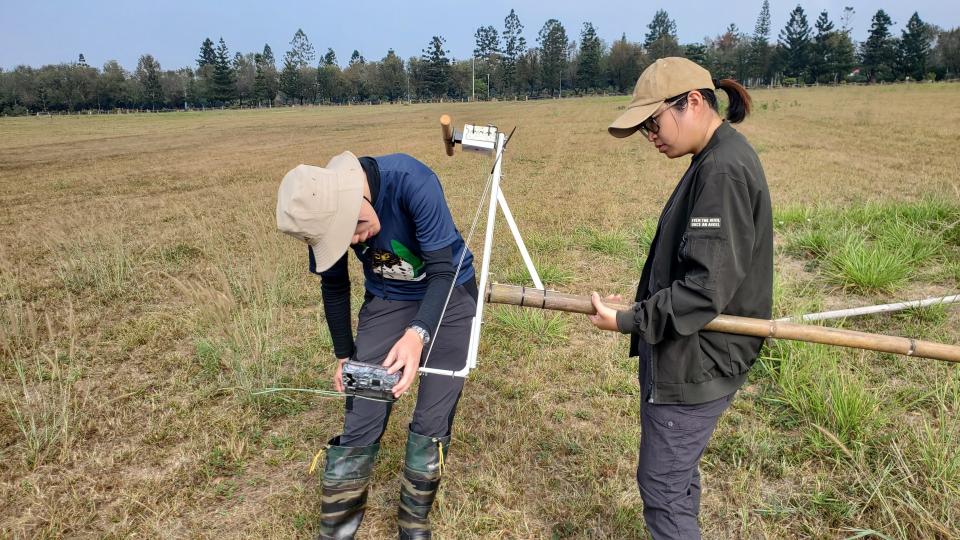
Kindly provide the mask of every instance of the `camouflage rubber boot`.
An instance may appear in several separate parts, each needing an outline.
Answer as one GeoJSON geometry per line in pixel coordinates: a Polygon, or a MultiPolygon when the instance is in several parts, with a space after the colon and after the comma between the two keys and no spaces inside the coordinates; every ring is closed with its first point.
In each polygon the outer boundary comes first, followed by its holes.
{"type": "Polygon", "coordinates": [[[428,437],[417,434],[411,431],[408,436],[403,476],[401,486],[398,518],[399,540],[429,540],[432,536],[428,515],[433,505],[440,482],[444,462],[447,454],[450,437],[428,437]]]}
{"type": "Polygon", "coordinates": [[[320,540],[346,540],[353,539],[363,519],[367,496],[367,489],[376,456],[379,450],[379,443],[363,447],[348,447],[338,446],[340,437],[336,437],[328,443],[326,450],[326,460],[322,483],[321,514],[320,531],[317,537],[320,540]]]}

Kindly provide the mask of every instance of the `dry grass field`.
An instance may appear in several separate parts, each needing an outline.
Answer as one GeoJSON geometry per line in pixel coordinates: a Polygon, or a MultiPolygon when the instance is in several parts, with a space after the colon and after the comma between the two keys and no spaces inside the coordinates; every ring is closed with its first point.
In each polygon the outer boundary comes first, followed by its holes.
{"type": "MultiPolygon", "coordinates": [[[[689,161],[664,159],[640,139],[614,140],[604,129],[628,98],[592,98],[529,102],[369,106],[0,120],[0,538],[287,538],[312,536],[318,515],[318,477],[306,475],[310,459],[342,423],[342,402],[303,394],[253,396],[252,391],[271,386],[329,387],[334,361],[319,302],[319,279],[307,273],[306,249],[274,229],[275,190],[285,172],[299,163],[321,164],[345,148],[363,156],[406,151],[438,171],[459,225],[466,230],[477,204],[489,159],[474,155],[444,156],[437,117],[518,128],[504,161],[504,191],[546,282],[565,292],[632,293],[661,206],[689,161]]],[[[705,538],[959,538],[960,523],[960,368],[935,361],[772,341],[719,427],[703,461],[705,538]]],[[[777,315],[956,293],[960,280],[960,84],[755,90],[755,114],[738,127],[752,142],[764,163],[777,213],[777,315]]],[[[478,364],[461,401],[448,467],[433,518],[437,538],[643,538],[641,503],[633,478],[639,434],[636,361],[626,357],[626,338],[594,330],[584,317],[490,306],[478,364]]],[[[383,442],[361,538],[394,537],[398,481],[412,397],[400,399],[383,442]]],[[[934,309],[845,321],[844,327],[959,343],[960,309],[934,309]]],[[[516,283],[526,279],[512,240],[501,222],[492,267],[496,281],[516,283]]],[[[358,266],[353,266],[355,300],[362,299],[358,266]]]]}

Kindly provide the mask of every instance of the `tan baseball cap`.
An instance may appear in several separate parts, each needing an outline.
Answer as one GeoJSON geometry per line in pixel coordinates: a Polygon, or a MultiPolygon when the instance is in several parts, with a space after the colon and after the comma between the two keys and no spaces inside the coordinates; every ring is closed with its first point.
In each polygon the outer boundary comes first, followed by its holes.
{"type": "Polygon", "coordinates": [[[365,174],[356,156],[348,150],[331,159],[324,168],[301,164],[285,175],[279,187],[276,212],[277,226],[279,230],[309,244],[312,248],[318,272],[327,270],[346,252],[356,228],[364,191],[365,174]]]}
{"type": "Polygon", "coordinates": [[[680,57],[668,57],[658,59],[643,71],[634,88],[632,99],[625,112],[607,128],[611,135],[621,138],[630,136],[638,129],[639,125],[653,114],[667,99],[695,89],[707,88],[713,89],[714,85],[709,71],[688,59],[680,57]]]}

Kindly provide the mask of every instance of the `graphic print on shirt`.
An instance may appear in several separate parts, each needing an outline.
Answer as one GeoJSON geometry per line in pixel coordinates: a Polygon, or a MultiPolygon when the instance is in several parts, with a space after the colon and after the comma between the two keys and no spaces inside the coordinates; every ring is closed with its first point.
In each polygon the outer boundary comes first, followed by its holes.
{"type": "Polygon", "coordinates": [[[398,240],[391,240],[392,252],[374,247],[366,246],[363,252],[369,259],[372,271],[387,279],[407,281],[420,281],[426,276],[423,272],[424,262],[398,240]]]}

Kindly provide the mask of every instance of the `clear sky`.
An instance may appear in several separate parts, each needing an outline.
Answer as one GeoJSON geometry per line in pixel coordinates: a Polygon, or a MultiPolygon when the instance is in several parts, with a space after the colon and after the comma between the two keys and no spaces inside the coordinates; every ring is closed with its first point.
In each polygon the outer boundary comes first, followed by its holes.
{"type": "MultiPolygon", "coordinates": [[[[633,0],[536,2],[528,0],[377,2],[365,0],[304,2],[169,0],[153,2],[106,0],[34,0],[30,2],[0,0],[0,67],[8,70],[19,64],[38,65],[75,61],[82,52],[90,65],[99,66],[113,58],[132,71],[141,53],[153,53],[165,70],[194,65],[203,39],[223,37],[232,53],[260,51],[266,42],[272,47],[279,63],[296,29],[303,28],[319,54],[332,47],[344,65],[355,48],[369,60],[381,59],[391,47],[403,58],[419,55],[433,34],[445,36],[452,58],[469,58],[473,48],[473,33],[479,25],[492,25],[502,32],[504,18],[513,7],[523,23],[528,44],[535,45],[537,32],[547,19],[556,18],[564,25],[571,39],[578,39],[583,22],[591,21],[607,44],[625,34],[631,40],[640,42],[655,11],[663,7],[677,23],[680,42],[689,43],[720,34],[733,22],[744,32],[752,33],[762,0],[745,2],[690,0],[679,4],[633,0]]],[[[915,9],[924,21],[946,28],[960,27],[960,5],[954,0],[914,0],[910,2],[887,0],[803,0],[802,5],[812,26],[819,12],[826,9],[837,26],[844,6],[851,5],[857,11],[852,23],[855,40],[864,40],[873,14],[881,7],[892,17],[896,36],[915,9]]],[[[772,36],[774,40],[797,2],[771,1],[772,36]]]]}

